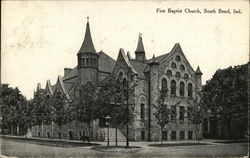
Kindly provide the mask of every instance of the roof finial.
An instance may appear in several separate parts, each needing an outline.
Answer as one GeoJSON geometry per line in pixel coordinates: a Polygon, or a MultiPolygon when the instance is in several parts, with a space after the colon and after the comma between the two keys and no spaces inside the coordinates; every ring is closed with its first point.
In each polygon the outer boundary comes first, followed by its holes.
{"type": "Polygon", "coordinates": [[[87,17],[87,22],[89,22],[89,17],[87,17]]]}

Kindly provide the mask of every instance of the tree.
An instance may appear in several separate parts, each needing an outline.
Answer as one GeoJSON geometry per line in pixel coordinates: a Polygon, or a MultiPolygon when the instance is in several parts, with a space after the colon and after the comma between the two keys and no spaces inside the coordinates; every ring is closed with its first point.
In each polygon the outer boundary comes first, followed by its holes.
{"type": "Polygon", "coordinates": [[[89,135],[90,139],[93,139],[93,135],[91,131],[91,122],[96,119],[98,115],[96,103],[97,97],[96,93],[97,89],[96,85],[94,84],[95,83],[89,82],[85,85],[81,86],[80,91],[80,98],[74,103],[75,105],[75,119],[77,123],[84,124],[86,123],[88,126],[89,135]]]}
{"type": "Polygon", "coordinates": [[[47,97],[46,92],[42,89],[39,90],[35,92],[33,100],[32,99],[33,108],[32,112],[35,117],[34,116],[34,120],[33,120],[35,125],[40,125],[49,123],[51,120],[51,111],[49,101],[47,97]]]}
{"type": "Polygon", "coordinates": [[[69,122],[70,116],[70,101],[66,96],[65,94],[60,91],[55,91],[50,100],[51,108],[51,121],[55,122],[59,127],[61,133],[61,130],[62,126],[69,122]]]}
{"type": "Polygon", "coordinates": [[[226,125],[227,129],[227,138],[231,140],[231,131],[232,123],[238,124],[239,128],[241,124],[241,129],[237,130],[244,134],[247,130],[247,113],[248,109],[247,104],[247,67],[249,63],[244,65],[232,67],[227,68],[223,70],[218,69],[210,80],[206,82],[206,84],[203,89],[204,95],[203,101],[209,108],[214,116],[215,120],[218,120],[218,125],[226,125]]]}
{"type": "MultiPolygon", "coordinates": [[[[153,104],[155,111],[153,114],[156,118],[157,120],[157,124],[160,126],[161,132],[162,133],[163,128],[171,122],[175,122],[176,120],[176,112],[172,112],[174,111],[166,104],[165,105],[165,100],[167,96],[167,93],[162,91],[160,91],[160,95],[158,99],[157,100],[156,104],[153,104]]],[[[162,136],[161,138],[161,144],[163,143],[162,136]]]]}
{"type": "Polygon", "coordinates": [[[19,88],[12,88],[7,84],[1,84],[0,87],[1,111],[2,115],[2,119],[3,125],[2,130],[4,130],[4,129],[6,130],[1,132],[5,133],[9,133],[14,134],[14,127],[16,132],[18,135],[19,133],[19,126],[22,125],[22,108],[21,108],[25,103],[26,105],[26,98],[22,95],[18,89],[19,88]]]}
{"type": "MultiPolygon", "coordinates": [[[[109,121],[110,126],[115,128],[115,136],[116,146],[118,145],[117,138],[117,131],[119,127],[121,127],[125,126],[127,122],[125,118],[127,118],[127,113],[125,113],[126,109],[126,95],[124,90],[124,86],[121,81],[121,78],[118,77],[117,79],[113,76],[111,76],[107,82],[102,86],[101,87],[98,92],[98,103],[100,104],[97,104],[99,110],[98,119],[103,123],[109,121]],[[106,120],[106,116],[111,116],[110,120],[106,120]]],[[[130,117],[128,118],[132,119],[133,117],[133,109],[130,108],[130,117]]]]}
{"type": "Polygon", "coordinates": [[[207,118],[208,114],[208,109],[206,105],[207,104],[204,104],[203,100],[204,97],[203,92],[198,92],[195,101],[192,103],[188,102],[188,113],[187,117],[190,122],[195,125],[196,134],[196,138],[199,144],[200,137],[200,133],[203,122],[204,124],[204,119],[207,118]]]}

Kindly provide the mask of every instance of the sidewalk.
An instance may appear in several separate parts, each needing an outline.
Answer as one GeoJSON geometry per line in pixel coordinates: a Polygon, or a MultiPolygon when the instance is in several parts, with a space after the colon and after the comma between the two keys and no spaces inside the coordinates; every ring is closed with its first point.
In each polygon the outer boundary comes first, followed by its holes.
{"type": "MultiPolygon", "coordinates": [[[[25,136],[20,136],[4,135],[0,135],[1,138],[11,138],[16,139],[33,140],[39,140],[51,142],[57,142],[74,143],[83,143],[83,141],[77,140],[59,139],[54,139],[35,137],[25,138],[25,136]]],[[[141,146],[139,147],[147,146],[151,144],[160,144],[160,141],[150,141],[152,142],[144,141],[139,141],[133,142],[135,141],[131,141],[129,142],[130,146],[141,146]]],[[[228,141],[229,140],[225,140],[207,139],[202,139],[204,140],[200,140],[199,143],[204,143],[213,145],[217,145],[223,143],[227,143],[228,141]]],[[[175,144],[190,143],[190,144],[194,143],[198,143],[198,141],[196,140],[178,140],[174,141],[163,141],[163,144],[175,144]]],[[[97,144],[99,144],[105,146],[107,145],[107,141],[90,141],[90,143],[97,144]]],[[[118,142],[119,147],[120,146],[124,146],[126,145],[126,141],[122,142],[118,142]]],[[[110,141],[110,146],[114,146],[115,144],[115,142],[114,141],[110,141]]],[[[233,141],[248,141],[246,140],[230,140],[233,141]]],[[[84,142],[87,143],[89,142],[84,142]]]]}

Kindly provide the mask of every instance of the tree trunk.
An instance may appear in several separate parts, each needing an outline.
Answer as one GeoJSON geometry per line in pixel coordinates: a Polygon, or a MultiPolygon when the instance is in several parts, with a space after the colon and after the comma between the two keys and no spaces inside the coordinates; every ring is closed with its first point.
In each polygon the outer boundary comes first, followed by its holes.
{"type": "Polygon", "coordinates": [[[44,137],[43,124],[42,122],[42,137],[44,137]]]}
{"type": "Polygon", "coordinates": [[[227,124],[228,130],[228,138],[230,141],[231,137],[231,121],[229,120],[227,124]]]}
{"type": "Polygon", "coordinates": [[[59,125],[60,133],[60,140],[62,138],[61,127],[61,125],[59,125]]]}
{"type": "Polygon", "coordinates": [[[115,129],[115,135],[116,147],[118,146],[117,133],[117,126],[115,129]]]}
{"type": "Polygon", "coordinates": [[[161,126],[161,135],[160,133],[161,137],[161,146],[163,144],[162,131],[163,128],[161,126]]]}
{"type": "Polygon", "coordinates": [[[199,124],[197,124],[196,127],[196,138],[198,142],[199,145],[199,134],[200,136],[199,128],[199,124]]]}
{"type": "Polygon", "coordinates": [[[18,136],[19,134],[19,125],[16,126],[17,134],[18,136]]]}
{"type": "Polygon", "coordinates": [[[51,139],[53,139],[53,120],[51,123],[52,130],[51,128],[52,134],[51,135],[51,139]]]}
{"type": "Polygon", "coordinates": [[[88,125],[89,131],[89,136],[88,143],[90,143],[90,139],[92,138],[91,130],[91,126],[89,121],[88,125]]]}
{"type": "Polygon", "coordinates": [[[14,130],[13,124],[11,124],[11,135],[14,135],[13,129],[14,130]]]}

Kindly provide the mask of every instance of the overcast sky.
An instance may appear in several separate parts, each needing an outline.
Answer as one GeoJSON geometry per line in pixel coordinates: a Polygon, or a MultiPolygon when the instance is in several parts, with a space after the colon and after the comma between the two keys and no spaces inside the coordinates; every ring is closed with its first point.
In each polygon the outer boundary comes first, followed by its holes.
{"type": "Polygon", "coordinates": [[[50,79],[52,84],[55,84],[58,75],[63,75],[63,69],[67,67],[71,68],[77,66],[77,53],[83,41],[87,19],[85,17],[90,16],[90,27],[94,44],[97,51],[102,50],[116,60],[120,48],[130,52],[133,58],[137,43],[139,31],[142,33],[143,40],[147,58],[151,58],[154,53],[157,56],[170,51],[173,47],[175,43],[180,43],[185,55],[194,69],[199,65],[203,73],[202,82],[204,85],[206,80],[210,79],[217,69],[247,63],[249,51],[249,1],[214,1],[210,2],[184,1],[180,1],[176,2],[172,1],[153,2],[149,1],[139,2],[132,1],[122,2],[117,2],[111,1],[105,2],[97,1],[93,2],[89,1],[46,1],[42,2],[34,1],[25,1],[21,2],[5,1],[2,4],[2,28],[1,47],[2,55],[1,70],[2,83],[8,83],[13,87],[18,87],[24,95],[28,98],[32,97],[35,87],[39,81],[44,89],[47,79],[50,79]],[[199,8],[202,13],[204,9],[232,9],[241,9],[241,14],[193,14],[184,13],[185,8],[195,9],[199,8]],[[166,13],[156,13],[156,8],[166,9],[170,8],[175,9],[182,9],[183,13],[176,14],[166,13]]]}

